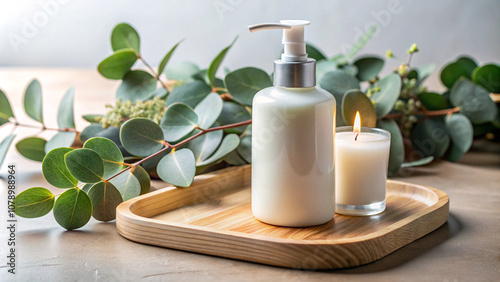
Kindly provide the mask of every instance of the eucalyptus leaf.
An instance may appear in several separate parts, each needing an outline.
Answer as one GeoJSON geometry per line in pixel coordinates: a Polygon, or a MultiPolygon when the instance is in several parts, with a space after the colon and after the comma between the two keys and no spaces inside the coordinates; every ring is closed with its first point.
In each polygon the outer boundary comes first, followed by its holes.
{"type": "Polygon", "coordinates": [[[170,141],[176,141],[180,139],[191,132],[197,127],[198,119],[197,115],[192,108],[187,105],[183,103],[174,103],[167,107],[164,115],[161,120],[160,125],[163,130],[165,140],[170,141]]]}
{"type": "Polygon", "coordinates": [[[146,99],[147,100],[151,100],[157,97],[160,99],[164,99],[166,98],[168,94],[168,90],[162,87],[161,87],[159,88],[158,88],[149,95],[146,99]]]}
{"type": "Polygon", "coordinates": [[[401,86],[401,79],[398,75],[393,73],[385,77],[378,82],[376,86],[380,87],[380,91],[374,93],[371,98],[374,103],[376,113],[378,118],[381,118],[388,114],[393,108],[395,103],[398,99],[400,94],[401,86]]]}
{"type": "Polygon", "coordinates": [[[320,60],[322,61],[318,61],[316,65],[316,75],[317,81],[320,81],[323,75],[328,72],[336,70],[338,70],[338,67],[336,62],[328,60],[320,60]]]}
{"type": "Polygon", "coordinates": [[[238,37],[236,37],[230,45],[222,50],[214,59],[211,63],[208,69],[207,75],[210,83],[213,87],[215,79],[217,71],[226,55],[229,50],[234,44],[236,41],[238,37]]]}
{"type": "Polygon", "coordinates": [[[450,101],[454,107],[460,107],[460,112],[467,116],[471,121],[473,123],[478,124],[492,121],[495,117],[497,113],[497,107],[489,95],[488,91],[482,87],[475,84],[471,81],[467,79],[461,79],[455,83],[450,93],[450,101]]]}
{"type": "Polygon", "coordinates": [[[375,109],[371,101],[364,93],[359,90],[349,90],[345,95],[342,104],[342,114],[345,124],[353,126],[357,110],[360,112],[361,120],[361,125],[367,127],[376,127],[377,117],[375,109]]]}
{"type": "Polygon", "coordinates": [[[87,121],[91,123],[99,123],[101,118],[105,116],[104,115],[98,114],[86,114],[88,115],[83,115],[82,118],[87,121]]]}
{"type": "Polygon", "coordinates": [[[160,178],[164,181],[170,183],[175,186],[186,187],[190,186],[194,178],[195,172],[195,159],[193,153],[188,149],[182,149],[177,151],[173,151],[169,154],[162,158],[157,167],[157,172],[160,178]]]}
{"type": "Polygon", "coordinates": [[[72,188],[77,186],[78,180],[72,175],[68,169],[64,160],[65,155],[74,149],[62,147],[49,151],[42,162],[42,169],[43,175],[47,181],[49,183],[53,186],[60,188],[72,188]]]}
{"type": "Polygon", "coordinates": [[[158,151],[164,147],[164,136],[161,128],[156,123],[149,119],[143,118],[135,118],[129,120],[123,124],[120,130],[120,140],[126,150],[133,155],[143,157],[148,156],[158,151]]]}
{"type": "Polygon", "coordinates": [[[40,217],[45,215],[51,211],[54,205],[54,199],[55,197],[48,189],[40,187],[34,187],[26,190],[17,195],[14,200],[15,214],[22,217],[27,218],[33,218],[40,217]]]}
{"type": "Polygon", "coordinates": [[[434,159],[434,157],[432,156],[428,156],[415,161],[403,163],[403,164],[400,166],[404,168],[411,167],[422,166],[431,163],[434,159]]]}
{"type": "Polygon", "coordinates": [[[209,94],[211,93],[211,87],[205,83],[201,81],[193,81],[177,87],[173,90],[171,92],[167,98],[166,103],[166,107],[174,103],[181,102],[186,104],[191,107],[194,107],[200,102],[209,94]]]}
{"type": "Polygon", "coordinates": [[[108,178],[122,169],[123,164],[124,160],[120,150],[116,144],[112,141],[106,138],[100,137],[95,137],[88,140],[84,143],[83,148],[90,149],[94,151],[99,154],[103,161],[104,167],[104,178],[108,178]]]}
{"type": "Polygon", "coordinates": [[[192,76],[200,71],[199,67],[195,64],[191,62],[183,61],[179,62],[175,62],[167,65],[167,66],[164,71],[168,79],[173,80],[177,80],[183,82],[188,82],[193,80],[192,76]]]}
{"type": "Polygon", "coordinates": [[[181,40],[172,47],[163,58],[159,65],[158,70],[158,74],[162,74],[171,57],[175,51],[176,49],[183,40],[181,40]]]}
{"type": "Polygon", "coordinates": [[[218,118],[223,108],[223,102],[219,95],[215,93],[211,93],[206,97],[194,108],[194,112],[195,112],[198,118],[198,122],[197,123],[200,128],[207,129],[211,127],[218,118]]]}
{"type": "Polygon", "coordinates": [[[136,177],[140,184],[140,195],[145,194],[149,192],[151,187],[151,180],[149,175],[147,171],[141,166],[137,166],[133,171],[133,175],[136,177]]]}
{"type": "Polygon", "coordinates": [[[470,121],[466,116],[462,114],[457,113],[446,117],[445,120],[445,124],[452,141],[454,149],[452,150],[457,150],[458,152],[454,152],[455,159],[456,157],[457,159],[459,151],[462,155],[468,152],[472,144],[473,138],[473,129],[472,125],[470,121]]]}
{"type": "Polygon", "coordinates": [[[88,195],[92,203],[92,216],[96,219],[100,221],[108,221],[112,220],[116,218],[116,208],[119,204],[123,202],[122,196],[116,187],[110,182],[98,182],[89,190],[88,195]]]}
{"type": "Polygon", "coordinates": [[[378,121],[377,126],[379,128],[387,130],[391,135],[390,150],[388,170],[388,174],[391,176],[396,174],[399,170],[403,163],[404,159],[405,152],[404,147],[403,137],[400,131],[399,127],[395,121],[391,119],[383,119],[378,121]]]}
{"type": "Polygon", "coordinates": [[[103,180],[104,172],[104,166],[103,161],[99,155],[92,150],[83,148],[70,151],[65,155],[64,159],[67,167],[70,173],[77,179],[82,182],[87,183],[95,183],[103,180]]]}
{"type": "Polygon", "coordinates": [[[3,91],[0,88],[0,126],[7,122],[8,122],[9,118],[14,118],[14,115],[9,100],[3,91]]]}
{"type": "Polygon", "coordinates": [[[123,78],[127,72],[129,72],[131,68],[135,63],[137,61],[138,57],[135,50],[130,48],[117,51],[112,55],[103,60],[98,66],[98,70],[101,75],[106,78],[118,80],[123,78]]]}
{"type": "Polygon", "coordinates": [[[356,77],[358,72],[358,68],[354,65],[346,65],[348,64],[340,66],[338,70],[341,71],[342,71],[354,77],[356,77]]]}
{"type": "Polygon", "coordinates": [[[119,190],[124,202],[132,198],[139,196],[141,193],[141,185],[139,181],[135,175],[129,170],[113,178],[109,181],[119,190]]]}
{"type": "Polygon", "coordinates": [[[381,57],[373,56],[371,57],[365,57],[357,59],[353,64],[357,67],[358,71],[357,74],[357,78],[361,81],[368,81],[372,80],[378,76],[384,65],[384,61],[381,57]]]}
{"type": "Polygon", "coordinates": [[[141,165],[151,177],[158,178],[159,178],[156,169],[159,162],[163,157],[170,153],[171,149],[172,148],[168,148],[168,149],[146,161],[143,163],[141,165]]]}
{"type": "Polygon", "coordinates": [[[448,107],[447,102],[445,98],[442,94],[431,92],[423,92],[418,94],[418,98],[419,100],[426,109],[431,111],[440,110],[446,109],[448,107]]]}
{"type": "Polygon", "coordinates": [[[478,66],[476,62],[472,58],[465,56],[461,56],[455,61],[462,66],[462,68],[466,70],[469,75],[470,76],[471,76],[473,72],[477,67],[478,66]]]}
{"type": "MultiPolygon", "coordinates": [[[[251,115],[248,110],[241,106],[236,103],[228,101],[223,101],[223,108],[222,112],[217,120],[219,124],[224,125],[236,123],[246,121],[251,119],[251,115]]],[[[230,128],[223,130],[228,133],[233,133],[240,134],[244,132],[248,125],[243,125],[245,126],[241,126],[234,128],[230,128]]]]}
{"type": "Polygon", "coordinates": [[[222,142],[216,151],[210,157],[199,163],[195,166],[199,167],[214,163],[218,161],[224,157],[226,155],[237,148],[239,144],[240,140],[237,134],[230,134],[225,136],[222,142]]]}
{"type": "Polygon", "coordinates": [[[54,209],[53,211],[54,217],[58,223],[60,225],[66,229],[69,230],[77,229],[85,225],[89,221],[92,214],[92,204],[90,199],[87,194],[83,191],[77,188],[73,188],[66,191],[59,196],[54,205],[54,209]]]}
{"type": "Polygon", "coordinates": [[[359,81],[354,77],[340,70],[336,70],[324,74],[321,78],[319,82],[321,87],[329,92],[335,97],[336,101],[336,116],[337,126],[345,125],[342,118],[342,104],[343,98],[346,92],[352,89],[360,89],[359,81]]]}
{"type": "Polygon", "coordinates": [[[462,57],[456,61],[445,66],[441,72],[441,81],[447,88],[451,89],[457,80],[458,81],[462,77],[469,78],[470,80],[473,71],[476,65],[476,63],[471,59],[466,57],[462,57]]]}
{"type": "Polygon", "coordinates": [[[326,57],[319,49],[312,45],[308,43],[306,45],[306,53],[308,54],[308,58],[311,58],[316,60],[317,61],[326,60],[326,57]]]}
{"type": "Polygon", "coordinates": [[[251,163],[252,141],[252,136],[248,135],[246,135],[240,138],[240,142],[236,150],[236,151],[246,162],[251,163]]]}
{"type": "Polygon", "coordinates": [[[42,93],[41,86],[38,80],[34,79],[30,83],[26,89],[24,95],[24,108],[27,115],[33,119],[43,124],[43,110],[42,93]]]}
{"type": "Polygon", "coordinates": [[[20,154],[29,159],[35,161],[42,162],[45,156],[45,145],[47,142],[46,140],[38,137],[29,137],[20,141],[16,144],[16,148],[20,154]]]}
{"type": "Polygon", "coordinates": [[[222,140],[223,134],[223,130],[215,130],[217,131],[212,131],[194,139],[188,143],[188,147],[193,153],[195,157],[195,161],[197,164],[203,161],[211,155],[217,148],[220,144],[222,140]]]}
{"type": "Polygon", "coordinates": [[[12,142],[16,135],[12,134],[10,135],[8,135],[0,144],[0,167],[2,165],[8,150],[12,142]]]}
{"type": "Polygon", "coordinates": [[[436,68],[436,64],[433,63],[429,64],[423,65],[417,68],[416,71],[418,75],[417,85],[421,85],[428,77],[428,76],[432,74],[436,68]]]}
{"type": "Polygon", "coordinates": [[[112,32],[111,39],[111,43],[113,51],[116,51],[124,49],[132,49],[139,53],[140,51],[140,39],[139,35],[135,29],[131,26],[125,23],[121,23],[116,26],[115,27],[112,32]]]}
{"type": "Polygon", "coordinates": [[[415,125],[411,136],[413,148],[423,156],[425,157],[429,156],[433,156],[436,158],[442,157],[448,148],[450,143],[450,139],[444,123],[441,117],[434,117],[425,119],[415,125]]]}
{"type": "Polygon", "coordinates": [[[273,85],[271,80],[268,74],[263,70],[251,67],[247,67],[236,70],[230,73],[225,77],[224,81],[228,91],[235,100],[241,103],[246,105],[251,106],[254,95],[261,90],[265,88],[269,87],[273,85]]]}
{"type": "Polygon", "coordinates": [[[88,194],[88,193],[90,189],[91,188],[93,187],[95,183],[87,183],[89,184],[85,184],[82,188],[82,190],[88,194]]]}
{"type": "Polygon", "coordinates": [[[235,150],[231,152],[224,156],[223,160],[229,164],[234,165],[244,165],[248,163],[240,156],[240,154],[235,150]]]}
{"type": "Polygon", "coordinates": [[[494,93],[500,93],[500,66],[493,64],[488,64],[476,69],[473,73],[472,77],[475,82],[483,87],[488,91],[494,93]]]}
{"type": "Polygon", "coordinates": [[[72,131],[61,131],[57,133],[45,144],[45,152],[48,152],[56,148],[63,147],[68,147],[72,146],[77,135],[77,133],[72,131]]]}
{"type": "Polygon", "coordinates": [[[129,100],[133,102],[140,100],[142,101],[147,100],[156,89],[157,81],[150,73],[140,70],[132,70],[125,74],[123,80],[116,93],[116,98],[124,101],[129,100]]]}
{"type": "Polygon", "coordinates": [[[57,120],[59,128],[63,129],[68,128],[70,128],[75,129],[74,114],[73,110],[74,106],[74,88],[70,87],[65,94],[61,101],[58,109],[57,120]]]}

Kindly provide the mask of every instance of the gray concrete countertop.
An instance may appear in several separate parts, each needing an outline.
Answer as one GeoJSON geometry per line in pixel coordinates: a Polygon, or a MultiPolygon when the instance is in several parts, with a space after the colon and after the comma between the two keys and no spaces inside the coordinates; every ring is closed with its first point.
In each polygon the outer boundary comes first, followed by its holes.
{"type": "MultiPolygon", "coordinates": [[[[193,281],[293,281],[316,280],[425,281],[500,281],[500,145],[486,142],[474,143],[473,150],[458,163],[439,161],[424,167],[405,170],[395,179],[439,188],[450,195],[450,215],[447,223],[428,235],[371,264],[353,268],[330,271],[308,271],[287,269],[139,244],[125,239],[118,234],[114,222],[102,223],[93,219],[83,228],[73,231],[66,231],[56,223],[51,213],[39,219],[17,218],[17,263],[15,276],[7,273],[6,258],[8,254],[7,241],[7,188],[5,180],[0,180],[0,281],[138,281],[193,281]]],[[[93,70],[67,69],[1,68],[0,73],[0,87],[9,97],[20,120],[30,122],[21,109],[22,92],[32,77],[39,77],[44,92],[45,118],[49,126],[56,125],[55,116],[58,102],[70,84],[76,87],[75,112],[78,130],[84,128],[85,122],[77,118],[83,114],[104,112],[104,104],[113,102],[117,83],[103,79],[93,70]]],[[[40,164],[24,159],[12,147],[0,172],[2,179],[7,175],[6,164],[16,164],[18,183],[17,193],[34,186],[46,187],[58,194],[61,190],[48,185],[41,174],[40,164]]],[[[22,129],[17,131],[19,137],[36,134],[37,130],[22,129]]],[[[0,139],[4,138],[10,130],[3,126],[0,130],[0,139]]]]}

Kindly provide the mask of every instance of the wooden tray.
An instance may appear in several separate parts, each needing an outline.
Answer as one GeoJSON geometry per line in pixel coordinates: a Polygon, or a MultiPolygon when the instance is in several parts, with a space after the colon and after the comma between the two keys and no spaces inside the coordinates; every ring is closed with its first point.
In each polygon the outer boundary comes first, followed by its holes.
{"type": "Polygon", "coordinates": [[[386,211],[378,215],[366,217],[356,217],[337,215],[329,222],[323,225],[305,228],[291,228],[279,227],[262,223],[252,216],[250,201],[250,166],[228,168],[205,175],[197,176],[194,184],[188,188],[169,187],[127,201],[118,206],[116,223],[118,231],[124,237],[136,242],[224,257],[284,267],[310,269],[332,269],[356,266],[369,263],[387,255],[436,229],[447,221],[449,201],[447,194],[437,189],[396,181],[389,180],[387,184],[387,206],[386,211]]]}

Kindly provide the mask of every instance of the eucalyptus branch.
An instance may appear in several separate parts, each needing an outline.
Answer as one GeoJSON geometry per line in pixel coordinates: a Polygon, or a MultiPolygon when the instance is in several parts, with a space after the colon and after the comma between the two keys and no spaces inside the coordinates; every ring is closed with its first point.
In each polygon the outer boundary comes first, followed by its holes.
{"type": "Polygon", "coordinates": [[[169,91],[169,89],[165,83],[160,79],[160,74],[159,74],[148,64],[140,54],[137,54],[139,60],[141,60],[144,64],[150,71],[153,75],[156,80],[162,85],[162,87],[168,91],[169,91]]]}
{"type": "Polygon", "coordinates": [[[172,145],[166,141],[162,143],[166,146],[153,154],[142,159],[130,165],[113,175],[106,179],[105,178],[105,182],[107,182],[123,173],[129,169],[133,169],[137,166],[167,151],[169,148],[176,149],[185,144],[200,136],[213,131],[222,130],[241,126],[251,124],[252,120],[249,120],[236,123],[220,126],[207,129],[198,128],[200,132],[182,141],[181,141],[174,145],[172,145]]]}
{"type": "Polygon", "coordinates": [[[53,128],[47,127],[44,125],[41,127],[35,125],[25,124],[20,123],[16,121],[15,122],[9,121],[10,123],[14,125],[14,127],[22,127],[39,129],[43,131],[44,130],[54,131],[65,132],[78,132],[76,129],[72,128],[53,128]]]}
{"type": "MultiPolygon", "coordinates": [[[[454,107],[456,108],[447,109],[432,111],[419,111],[412,114],[416,115],[423,115],[428,117],[439,116],[455,113],[459,111],[461,107],[454,107]]],[[[391,119],[395,119],[403,117],[406,114],[402,113],[396,113],[394,114],[390,114],[385,116],[385,118],[391,119]]]]}

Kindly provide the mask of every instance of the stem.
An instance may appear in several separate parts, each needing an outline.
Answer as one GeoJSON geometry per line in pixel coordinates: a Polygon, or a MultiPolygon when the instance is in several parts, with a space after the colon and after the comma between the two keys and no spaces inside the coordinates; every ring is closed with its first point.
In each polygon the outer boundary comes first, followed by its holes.
{"type": "Polygon", "coordinates": [[[162,143],[166,146],[155,153],[136,162],[127,167],[106,179],[105,180],[106,182],[118,176],[128,170],[133,169],[137,166],[153,158],[166,151],[170,148],[175,149],[183,145],[196,138],[209,132],[231,128],[239,127],[239,126],[251,124],[252,120],[245,121],[212,128],[206,129],[201,129],[200,127],[200,132],[174,145],[172,145],[166,141],[162,143]]]}
{"type": "Polygon", "coordinates": [[[410,53],[409,56],[406,66],[407,65],[409,69],[410,65],[413,55],[413,53],[410,53]]]}
{"type": "Polygon", "coordinates": [[[162,87],[168,91],[170,91],[169,90],[166,84],[160,79],[160,75],[142,58],[138,53],[137,55],[138,57],[151,72],[155,78],[162,86],[162,87]]]}
{"type": "MultiPolygon", "coordinates": [[[[440,110],[432,111],[421,111],[413,113],[413,114],[422,115],[429,117],[435,116],[439,116],[443,115],[450,114],[457,112],[460,110],[460,107],[454,107],[456,108],[440,110]]],[[[398,113],[394,114],[390,114],[385,116],[385,118],[394,119],[399,118],[404,116],[404,113],[398,113]]]]}
{"type": "Polygon", "coordinates": [[[23,124],[19,123],[17,121],[15,122],[10,122],[13,123],[15,127],[19,126],[20,127],[34,128],[44,130],[58,131],[67,132],[78,132],[76,129],[72,128],[53,128],[45,127],[45,125],[44,125],[41,127],[34,125],[27,124],[23,124]]]}

